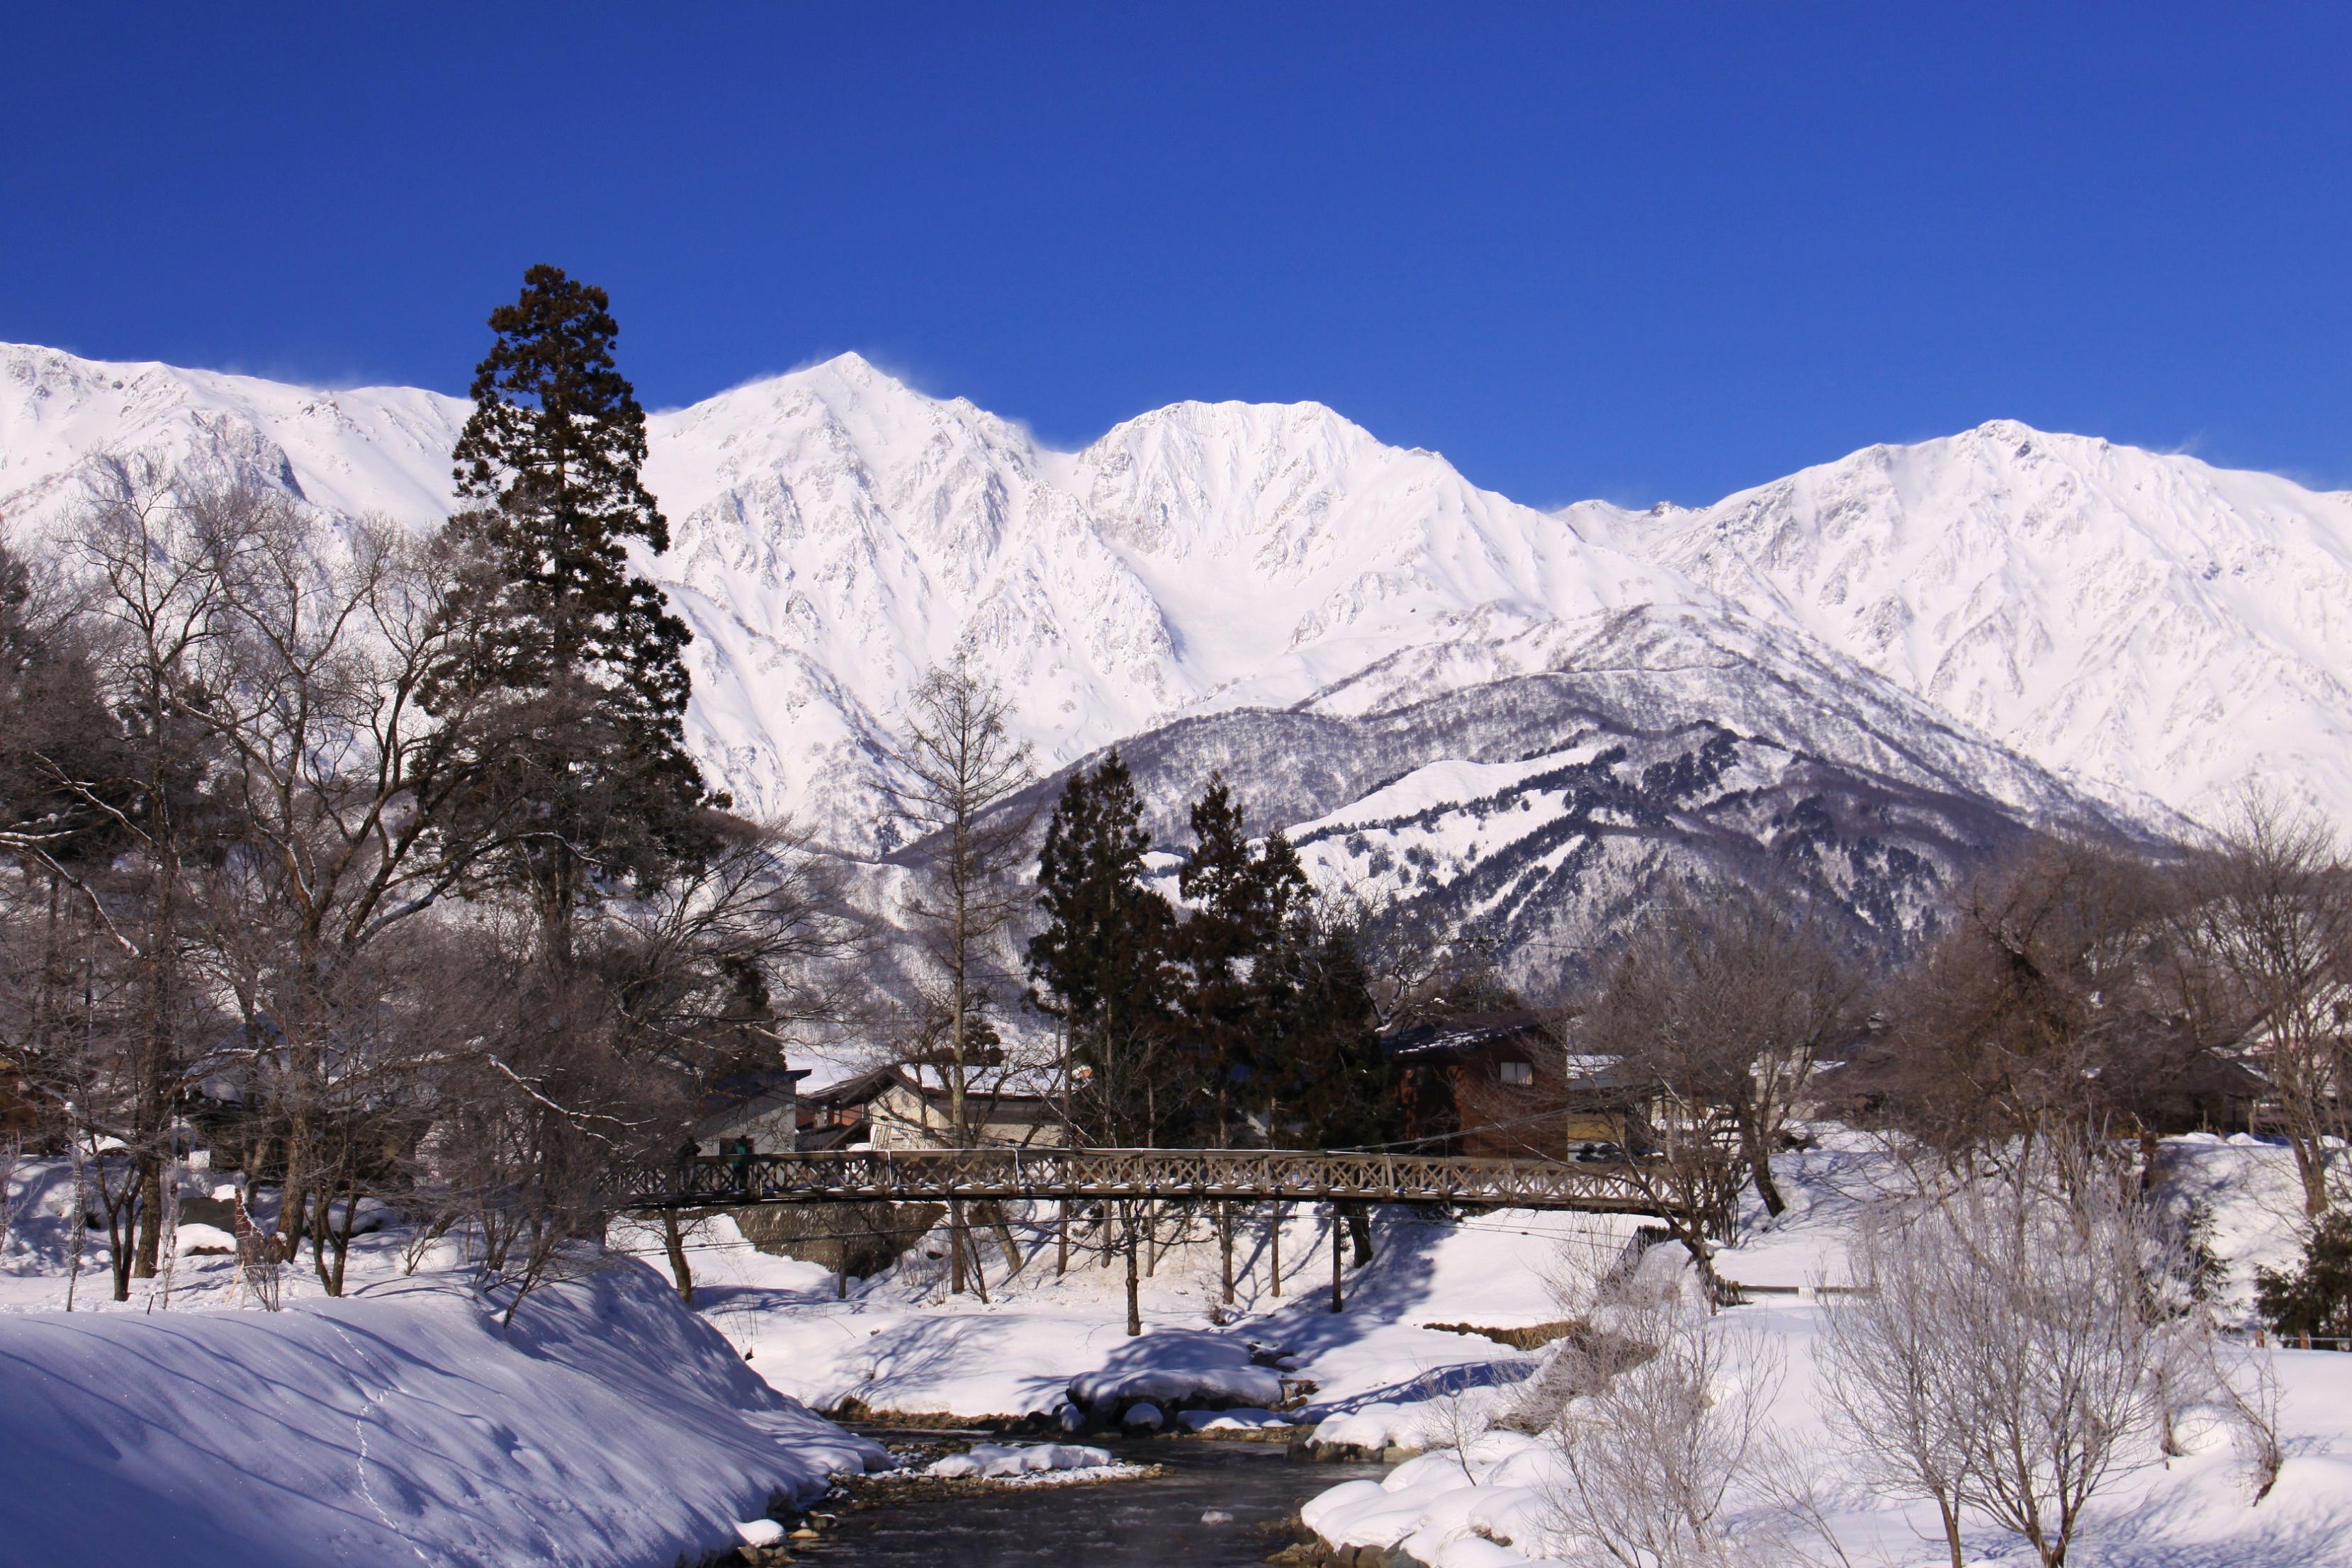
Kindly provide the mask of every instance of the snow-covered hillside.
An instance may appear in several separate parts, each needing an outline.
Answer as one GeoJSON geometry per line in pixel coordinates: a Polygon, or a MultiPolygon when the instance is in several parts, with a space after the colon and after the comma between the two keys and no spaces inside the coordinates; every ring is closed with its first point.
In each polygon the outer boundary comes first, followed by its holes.
{"type": "MultiPolygon", "coordinates": [[[[882,849],[877,753],[915,678],[961,649],[1015,696],[1017,723],[1048,768],[1182,718],[1257,706],[1366,716],[1535,672],[1607,679],[1625,710],[1706,715],[1750,739],[1897,777],[1921,768],[2022,817],[2082,814],[2078,789],[2147,825],[2176,827],[2167,807],[2207,814],[2251,772],[2352,815],[2352,497],[2315,495],[2282,480],[2001,423],[1914,448],[1875,448],[1699,510],[1631,515],[1593,503],[1547,515],[1473,486],[1436,454],[1391,447],[1321,405],[1176,404],[1126,422],[1079,453],[1056,453],[970,402],[929,398],[851,354],[652,417],[647,480],[671,518],[674,549],[646,563],[695,628],[693,743],[712,773],[751,810],[794,812],[841,849],[882,849]]],[[[70,521],[77,465],[94,452],[151,449],[235,466],[342,516],[375,510],[423,527],[445,513],[462,401],[402,388],[323,392],[241,377],[0,347],[0,518],[37,528],[70,521]]]]}
{"type": "Polygon", "coordinates": [[[2200,461],[1997,421],[1948,438],[1906,446],[1877,445],[1698,509],[1624,514],[1590,504],[1566,509],[1562,518],[1687,572],[1760,616],[1801,628],[1997,740],[2104,792],[2139,791],[2197,815],[2220,815],[2251,771],[2343,817],[2352,800],[2352,493],[2315,493],[2273,475],[2217,469],[2200,461]]]}
{"type": "Polygon", "coordinates": [[[107,1300],[105,1239],[86,1236],[78,1303],[69,1312],[76,1191],[64,1159],[26,1160],[0,1181],[10,1221],[0,1237],[0,1450],[8,1459],[0,1496],[0,1561],[15,1568],[145,1562],[182,1568],[291,1568],[415,1561],[446,1568],[511,1568],[554,1562],[600,1568],[698,1561],[737,1543],[737,1521],[761,1519],[773,1499],[805,1507],[838,1475],[884,1466],[886,1454],[774,1391],[648,1267],[622,1258],[533,1295],[505,1326],[457,1246],[420,1247],[411,1272],[408,1231],[374,1230],[356,1239],[347,1295],[325,1299],[303,1264],[286,1270],[284,1311],[266,1312],[243,1289],[226,1233],[184,1225],[169,1271],[121,1304],[107,1300]]]}

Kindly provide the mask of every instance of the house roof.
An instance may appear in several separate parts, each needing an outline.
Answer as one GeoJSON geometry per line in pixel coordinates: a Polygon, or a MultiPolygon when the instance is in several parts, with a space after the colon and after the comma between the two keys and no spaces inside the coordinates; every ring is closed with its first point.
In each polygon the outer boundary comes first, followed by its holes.
{"type": "Polygon", "coordinates": [[[778,1069],[733,1074],[712,1082],[698,1103],[697,1119],[704,1120],[755,1105],[762,1101],[790,1099],[798,1082],[808,1075],[804,1070],[778,1069]]]}
{"type": "Polygon", "coordinates": [[[1386,1037],[1385,1047],[1392,1056],[1423,1059],[1458,1057],[1491,1048],[1522,1037],[1548,1034],[1549,1016],[1531,1009],[1518,1009],[1454,1015],[1391,1032],[1386,1037]]]}
{"type": "MultiPolygon", "coordinates": [[[[894,1063],[873,1069],[803,1096],[803,1103],[821,1108],[866,1103],[895,1085],[936,1101],[950,1093],[943,1073],[936,1067],[894,1063]]],[[[991,1067],[972,1069],[967,1080],[966,1094],[991,1104],[1053,1103],[1055,1099],[1045,1068],[991,1067]]]]}

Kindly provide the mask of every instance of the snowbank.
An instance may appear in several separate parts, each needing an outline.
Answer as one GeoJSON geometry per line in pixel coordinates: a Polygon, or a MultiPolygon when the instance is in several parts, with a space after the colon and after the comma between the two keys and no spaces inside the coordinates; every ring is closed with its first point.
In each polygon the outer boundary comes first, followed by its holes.
{"type": "Polygon", "coordinates": [[[1271,1406],[1282,1398],[1281,1375],[1274,1369],[1255,1364],[1247,1343],[1209,1333],[1161,1333],[1137,1345],[1134,1356],[1114,1357],[1111,1364],[1076,1378],[1068,1386],[1071,1398],[1090,1412],[1108,1415],[1139,1402],[1168,1407],[1271,1406]]]}
{"type": "Polygon", "coordinates": [[[1088,1470],[1110,1466],[1114,1459],[1108,1449],[1089,1446],[1057,1444],[1019,1445],[982,1445],[962,1454],[949,1456],[929,1465],[923,1473],[936,1478],[1011,1478],[1039,1472],[1088,1470]]]}
{"type": "Polygon", "coordinates": [[[734,1542],[735,1521],[761,1515],[774,1496],[810,1501],[835,1474],[887,1463],[884,1453],[772,1391],[646,1268],[630,1263],[532,1297],[509,1330],[457,1280],[382,1282],[355,1299],[305,1301],[289,1310],[0,1313],[0,1452],[8,1455],[8,1485],[0,1490],[0,1542],[14,1566],[149,1561],[183,1568],[300,1568],[332,1562],[483,1565],[560,1563],[642,1568],[734,1542]]]}
{"type": "Polygon", "coordinates": [[[1514,1563],[1541,1556],[1553,1508],[1546,1496],[1554,1480],[1555,1458],[1534,1437],[1501,1432],[1484,1434],[1462,1450],[1439,1450],[1400,1464],[1379,1480],[1350,1481],[1319,1494],[1301,1508],[1301,1521],[1334,1546],[1400,1547],[1423,1563],[1456,1563],[1463,1554],[1448,1550],[1463,1540],[1508,1549],[1492,1554],[1493,1560],[1514,1563]]]}

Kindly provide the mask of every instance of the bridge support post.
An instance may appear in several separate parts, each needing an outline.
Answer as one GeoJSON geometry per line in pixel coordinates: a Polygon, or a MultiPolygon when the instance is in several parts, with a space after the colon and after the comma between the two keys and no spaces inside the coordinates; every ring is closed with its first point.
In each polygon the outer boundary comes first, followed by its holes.
{"type": "Polygon", "coordinates": [[[1139,1300],[1139,1265],[1135,1220],[1135,1204],[1130,1201],[1121,1206],[1125,1219],[1127,1312],[1127,1334],[1137,1337],[1141,1332],[1139,1300]]]}
{"type": "Polygon", "coordinates": [[[1229,1305],[1236,1301],[1234,1269],[1234,1240],[1232,1220],[1232,1203],[1228,1200],[1220,1200],[1217,1206],[1217,1218],[1221,1259],[1223,1301],[1229,1305]]]}
{"type": "Polygon", "coordinates": [[[1269,1229],[1269,1243],[1271,1283],[1270,1292],[1273,1297],[1279,1298],[1282,1292],[1281,1239],[1284,1205],[1278,1200],[1272,1205],[1272,1220],[1269,1229]]]}
{"type": "Polygon", "coordinates": [[[1339,1207],[1336,1200],[1332,1204],[1330,1312],[1337,1314],[1343,1312],[1342,1259],[1343,1223],[1339,1207]]]}

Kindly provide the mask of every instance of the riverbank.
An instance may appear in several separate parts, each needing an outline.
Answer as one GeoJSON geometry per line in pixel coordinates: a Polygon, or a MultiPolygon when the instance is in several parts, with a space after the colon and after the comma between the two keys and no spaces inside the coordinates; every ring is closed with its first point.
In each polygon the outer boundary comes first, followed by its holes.
{"type": "Polygon", "coordinates": [[[457,1274],[371,1281],[341,1301],[302,1299],[276,1312],[177,1303],[169,1311],[0,1312],[0,1451],[9,1458],[0,1498],[0,1556],[16,1568],[77,1568],[90,1562],[171,1563],[172,1568],[317,1568],[323,1563],[649,1568],[728,1548],[737,1521],[823,1495],[835,1476],[884,1461],[883,1451],[770,1388],[650,1270],[628,1262],[535,1293],[509,1329],[457,1274]]]}

